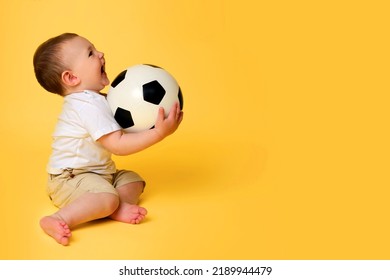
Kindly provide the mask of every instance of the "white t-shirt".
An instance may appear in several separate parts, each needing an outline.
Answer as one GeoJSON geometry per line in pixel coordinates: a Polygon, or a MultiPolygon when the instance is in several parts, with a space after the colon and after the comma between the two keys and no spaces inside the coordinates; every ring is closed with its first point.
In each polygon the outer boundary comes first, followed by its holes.
{"type": "Polygon", "coordinates": [[[64,169],[70,168],[75,169],[79,168],[94,172],[101,174],[111,174],[116,171],[116,167],[111,158],[111,153],[104,148],[101,144],[96,141],[102,136],[121,129],[113,117],[111,110],[104,96],[92,91],[85,91],[70,94],[64,97],[64,104],[53,135],[52,153],[47,168],[47,172],[51,174],[58,174],[62,173],[64,169]]]}

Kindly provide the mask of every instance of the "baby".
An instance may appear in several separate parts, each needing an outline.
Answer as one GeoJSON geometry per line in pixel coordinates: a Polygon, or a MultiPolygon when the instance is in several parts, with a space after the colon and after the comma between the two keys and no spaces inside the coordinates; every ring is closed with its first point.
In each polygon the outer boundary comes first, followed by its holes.
{"type": "Polygon", "coordinates": [[[117,123],[113,117],[105,97],[99,92],[110,83],[105,70],[105,55],[96,49],[94,45],[85,38],[73,33],[66,33],[50,39],[40,45],[34,55],[33,63],[36,77],[41,86],[47,91],[58,94],[64,98],[63,108],[58,120],[53,136],[52,153],[47,167],[48,177],[47,191],[53,203],[60,209],[51,215],[43,217],[40,221],[41,229],[62,245],[68,245],[71,235],[71,229],[77,225],[93,220],[108,217],[114,220],[132,224],[139,224],[147,214],[147,210],[137,204],[146,183],[136,172],[117,169],[110,155],[129,155],[143,150],[155,144],[176,131],[184,116],[178,104],[174,105],[168,116],[164,118],[164,109],[160,108],[154,129],[134,133],[125,133],[117,123]]]}

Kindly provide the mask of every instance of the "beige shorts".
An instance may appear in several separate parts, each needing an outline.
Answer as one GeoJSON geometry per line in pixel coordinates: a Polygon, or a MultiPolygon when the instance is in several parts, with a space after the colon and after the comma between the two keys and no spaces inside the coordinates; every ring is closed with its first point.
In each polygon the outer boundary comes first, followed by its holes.
{"type": "Polygon", "coordinates": [[[144,181],[138,174],[132,171],[120,170],[113,174],[100,174],[78,169],[68,169],[61,174],[55,175],[49,174],[48,178],[47,191],[54,205],[60,208],[68,204],[87,192],[94,193],[99,193],[104,192],[118,195],[116,188],[129,183],[144,181]]]}

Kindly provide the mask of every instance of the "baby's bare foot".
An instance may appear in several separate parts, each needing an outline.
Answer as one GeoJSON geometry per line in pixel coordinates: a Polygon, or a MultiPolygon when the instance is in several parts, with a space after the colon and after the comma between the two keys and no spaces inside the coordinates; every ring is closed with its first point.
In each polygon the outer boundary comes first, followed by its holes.
{"type": "Polygon", "coordinates": [[[59,243],[65,246],[69,244],[69,239],[71,236],[71,232],[67,224],[62,220],[57,217],[58,216],[52,215],[54,216],[49,216],[43,217],[40,221],[40,225],[41,227],[45,232],[46,233],[53,238],[59,243]]]}
{"type": "Polygon", "coordinates": [[[112,214],[110,216],[111,219],[127,223],[134,224],[139,224],[145,217],[147,213],[146,209],[137,205],[133,205],[125,202],[121,202],[121,203],[117,210],[112,214]]]}

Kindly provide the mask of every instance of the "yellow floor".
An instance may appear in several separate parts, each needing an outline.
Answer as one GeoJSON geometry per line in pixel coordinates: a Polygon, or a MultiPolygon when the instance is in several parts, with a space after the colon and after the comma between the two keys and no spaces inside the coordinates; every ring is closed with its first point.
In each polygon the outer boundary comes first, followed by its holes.
{"type": "Polygon", "coordinates": [[[2,89],[0,96],[1,165],[0,184],[0,259],[390,259],[389,199],[390,193],[389,81],[390,63],[388,31],[390,26],[387,2],[326,1],[321,4],[311,1],[107,1],[77,1],[77,7],[63,5],[62,1],[45,0],[1,1],[0,18],[0,73],[2,89]],[[119,167],[136,170],[147,179],[148,185],[141,202],[150,212],[146,221],[136,226],[105,220],[90,223],[74,230],[70,247],[60,246],[43,233],[38,225],[40,217],[55,211],[45,193],[45,166],[50,152],[51,134],[61,106],[61,98],[47,93],[38,86],[33,73],[32,56],[37,46],[47,38],[67,31],[75,32],[90,39],[98,49],[105,52],[110,79],[128,66],[138,63],[149,63],[163,66],[176,77],[183,89],[185,118],[176,134],[148,150],[132,156],[114,158],[119,167]]]}

